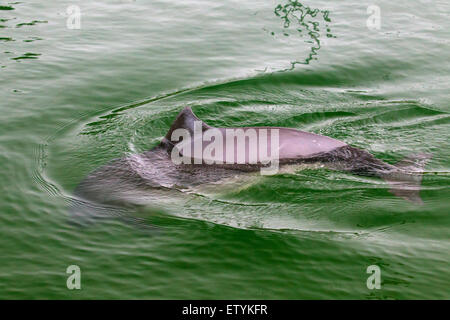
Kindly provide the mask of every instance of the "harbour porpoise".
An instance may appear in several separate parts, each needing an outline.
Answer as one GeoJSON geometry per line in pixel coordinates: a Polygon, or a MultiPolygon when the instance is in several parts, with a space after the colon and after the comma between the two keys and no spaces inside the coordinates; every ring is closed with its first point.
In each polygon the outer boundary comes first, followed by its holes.
{"type": "MultiPolygon", "coordinates": [[[[247,172],[270,171],[275,161],[277,166],[307,163],[320,163],[330,168],[349,172],[354,174],[380,177],[390,185],[390,190],[394,195],[415,203],[423,203],[419,194],[423,168],[430,156],[426,154],[420,154],[404,159],[394,166],[376,158],[368,152],[351,146],[341,141],[325,136],[289,128],[272,127],[214,128],[203,122],[195,116],[190,107],[186,107],[179,113],[165,136],[157,146],[148,151],[114,160],[90,173],[76,188],[74,194],[83,203],[95,203],[107,206],[124,206],[136,204],[146,204],[144,198],[160,190],[188,188],[210,183],[219,183],[222,179],[241,175],[247,172]],[[243,137],[231,136],[227,139],[227,134],[230,129],[234,133],[239,132],[243,137]],[[214,141],[216,149],[212,152],[211,145],[214,141]],[[221,134],[225,141],[217,142],[221,134]],[[266,154],[261,155],[262,148],[266,154]],[[197,132],[200,136],[194,137],[197,132]]],[[[84,211],[78,204],[74,209],[77,215],[84,211]]]]}

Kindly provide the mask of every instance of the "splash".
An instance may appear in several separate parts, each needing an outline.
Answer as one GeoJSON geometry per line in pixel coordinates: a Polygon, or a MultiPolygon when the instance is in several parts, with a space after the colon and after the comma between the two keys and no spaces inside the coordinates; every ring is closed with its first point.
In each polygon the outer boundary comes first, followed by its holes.
{"type": "Polygon", "coordinates": [[[48,21],[40,20],[34,20],[30,22],[28,22],[20,23],[16,25],[16,28],[19,28],[25,26],[33,26],[37,24],[44,23],[48,23],[48,21]]]}
{"type": "MultiPolygon", "coordinates": [[[[317,60],[318,51],[321,47],[321,37],[323,32],[321,24],[325,24],[327,38],[335,38],[330,29],[329,24],[331,21],[328,10],[313,9],[295,0],[290,0],[284,5],[280,4],[275,7],[274,12],[277,17],[281,18],[283,25],[282,35],[287,36],[292,35],[292,30],[295,29],[294,33],[302,37],[306,34],[310,38],[305,41],[313,44],[306,59],[302,60],[291,61],[291,67],[280,71],[286,71],[293,70],[297,64],[309,64],[311,60],[317,60]]],[[[271,35],[276,35],[273,31],[271,35]]]]}
{"type": "Polygon", "coordinates": [[[15,60],[17,61],[27,59],[32,59],[30,60],[37,59],[38,59],[38,56],[42,55],[38,53],[26,53],[18,57],[11,58],[11,60],[15,60]]]}

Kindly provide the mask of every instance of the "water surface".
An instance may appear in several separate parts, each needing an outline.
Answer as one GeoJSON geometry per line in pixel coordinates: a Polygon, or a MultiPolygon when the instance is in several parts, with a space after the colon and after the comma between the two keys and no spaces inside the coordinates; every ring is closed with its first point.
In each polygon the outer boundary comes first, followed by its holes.
{"type": "Polygon", "coordinates": [[[75,3],[68,1],[1,2],[0,9],[0,155],[1,159],[0,232],[0,298],[78,299],[83,298],[144,299],[186,298],[197,299],[409,299],[450,298],[449,188],[450,124],[449,66],[450,6],[446,1],[377,1],[381,11],[380,30],[367,28],[369,1],[328,2],[243,1],[84,1],[76,1],[81,10],[81,29],[67,29],[67,7],[75,3]],[[423,178],[422,207],[392,196],[384,181],[318,168],[295,168],[270,177],[252,176],[240,183],[225,183],[212,190],[207,188],[185,192],[162,192],[152,197],[151,205],[126,213],[141,224],[115,218],[82,227],[72,222],[68,207],[74,188],[90,172],[113,159],[149,150],[164,136],[176,114],[187,105],[203,120],[214,126],[284,126],[326,135],[366,150],[391,164],[412,153],[425,152],[433,154],[423,178]],[[65,269],[74,263],[82,269],[82,290],[67,290],[65,269]],[[366,285],[368,265],[379,265],[382,273],[382,290],[369,290],[366,285]]]}

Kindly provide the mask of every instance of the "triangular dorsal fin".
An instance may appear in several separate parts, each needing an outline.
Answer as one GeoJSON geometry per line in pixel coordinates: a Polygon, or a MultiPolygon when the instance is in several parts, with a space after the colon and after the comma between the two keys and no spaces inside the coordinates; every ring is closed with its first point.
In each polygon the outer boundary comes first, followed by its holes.
{"type": "Polygon", "coordinates": [[[169,130],[161,143],[165,144],[169,143],[168,147],[172,147],[174,143],[180,142],[178,141],[172,141],[171,138],[173,132],[177,129],[187,129],[192,136],[194,133],[194,122],[197,121],[201,122],[202,126],[202,132],[210,128],[210,126],[203,122],[198,118],[195,115],[190,107],[185,107],[178,115],[172,124],[169,130]]]}

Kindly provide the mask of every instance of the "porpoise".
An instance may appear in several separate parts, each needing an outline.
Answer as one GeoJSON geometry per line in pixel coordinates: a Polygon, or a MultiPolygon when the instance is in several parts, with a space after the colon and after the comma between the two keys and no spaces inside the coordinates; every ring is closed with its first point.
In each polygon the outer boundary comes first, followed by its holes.
{"type": "MultiPolygon", "coordinates": [[[[222,179],[251,172],[257,172],[271,167],[275,163],[281,167],[295,164],[312,163],[320,163],[331,169],[342,170],[358,175],[375,176],[384,179],[389,185],[392,194],[415,203],[423,203],[419,194],[423,168],[431,155],[421,154],[406,158],[395,165],[389,164],[362,150],[332,138],[291,128],[271,127],[215,128],[197,118],[189,106],[179,113],[165,136],[156,147],[140,154],[133,154],[119,159],[115,159],[90,173],[75,189],[75,198],[84,203],[95,203],[107,206],[126,206],[140,203],[140,196],[160,190],[189,188],[209,183],[219,183],[222,179]],[[235,136],[227,137],[227,129],[244,135],[243,140],[235,136]],[[266,158],[261,156],[261,147],[266,147],[266,158]],[[224,141],[217,145],[217,135],[224,137],[224,141]],[[210,151],[212,142],[216,142],[215,152],[210,151]],[[197,141],[196,133],[200,133],[201,142],[197,141]],[[229,145],[230,139],[237,143],[229,145]],[[183,133],[190,135],[188,140],[183,133]],[[256,134],[257,139],[251,139],[256,134]]],[[[79,204],[74,207],[75,212],[82,210],[79,204]]]]}

